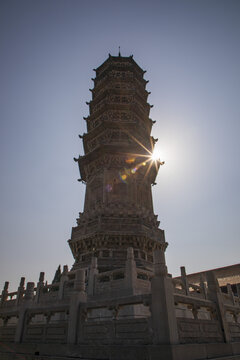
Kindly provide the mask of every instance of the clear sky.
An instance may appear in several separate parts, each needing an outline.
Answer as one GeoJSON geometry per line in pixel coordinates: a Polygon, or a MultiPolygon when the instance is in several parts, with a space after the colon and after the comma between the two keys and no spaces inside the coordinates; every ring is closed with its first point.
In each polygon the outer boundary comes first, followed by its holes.
{"type": "Polygon", "coordinates": [[[95,74],[92,69],[98,67],[110,54],[117,55],[119,44],[123,56],[134,55],[134,59],[146,72],[145,77],[149,82],[147,89],[152,92],[148,101],[154,105],[150,117],[158,122],[153,127],[152,136],[159,138],[157,145],[166,164],[161,168],[157,180],[157,186],[153,187],[154,206],[169,244],[166,255],[169,272],[175,275],[179,274],[179,267],[184,264],[188,273],[238,263],[240,251],[240,164],[240,0],[235,0],[135,0],[122,1],[106,0],[0,0],[0,66],[1,160],[0,183],[1,200],[0,235],[0,287],[9,279],[12,290],[17,287],[21,276],[26,276],[27,281],[37,281],[39,272],[46,271],[46,280],[51,281],[58,264],[72,266],[73,260],[67,243],[79,211],[82,211],[85,187],[77,181],[79,177],[78,167],[72,158],[83,153],[81,142],[77,135],[87,131],[83,117],[88,115],[88,106],[84,103],[91,99],[92,78],[95,74]]]}

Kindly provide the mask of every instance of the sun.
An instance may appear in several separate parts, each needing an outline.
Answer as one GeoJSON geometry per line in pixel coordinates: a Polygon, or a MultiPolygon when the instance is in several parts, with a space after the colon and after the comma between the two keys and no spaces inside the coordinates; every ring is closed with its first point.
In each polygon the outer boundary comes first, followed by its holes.
{"type": "Polygon", "coordinates": [[[159,151],[155,149],[151,155],[151,159],[154,161],[160,160],[160,152],[159,151]]]}

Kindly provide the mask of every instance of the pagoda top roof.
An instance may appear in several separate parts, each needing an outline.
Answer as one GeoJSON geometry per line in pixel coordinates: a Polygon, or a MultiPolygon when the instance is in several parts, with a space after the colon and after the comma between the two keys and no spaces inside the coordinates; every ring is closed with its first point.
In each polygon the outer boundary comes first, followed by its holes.
{"type": "Polygon", "coordinates": [[[96,75],[97,75],[103,71],[103,70],[109,62],[109,65],[114,62],[118,63],[120,62],[124,63],[125,62],[132,63],[137,70],[143,75],[146,71],[145,71],[137,64],[133,58],[133,55],[131,55],[127,57],[121,56],[120,52],[118,56],[112,56],[110,53],[109,56],[100,66],[93,70],[96,71],[96,75]]]}

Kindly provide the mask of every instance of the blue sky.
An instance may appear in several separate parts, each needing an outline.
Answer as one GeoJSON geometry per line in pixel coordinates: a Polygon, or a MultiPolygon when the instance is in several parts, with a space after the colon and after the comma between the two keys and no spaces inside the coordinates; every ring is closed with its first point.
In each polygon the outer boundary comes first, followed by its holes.
{"type": "Polygon", "coordinates": [[[154,207],[169,244],[166,255],[169,272],[177,276],[180,265],[185,265],[188,273],[238,263],[240,250],[239,233],[240,197],[239,193],[240,175],[239,157],[240,153],[239,135],[240,131],[240,2],[231,0],[122,1],[42,0],[2,0],[0,6],[0,80],[1,171],[0,182],[1,195],[0,242],[0,287],[8,279],[11,283],[11,288],[16,289],[21,276],[26,276],[27,281],[37,281],[39,272],[46,271],[46,280],[51,281],[58,264],[72,265],[73,259],[67,243],[79,211],[82,211],[85,187],[77,181],[79,175],[77,165],[72,161],[73,157],[83,153],[81,142],[77,135],[86,131],[83,116],[88,116],[88,108],[85,102],[91,99],[92,78],[96,74],[91,70],[97,67],[107,58],[108,54],[117,55],[119,44],[123,56],[134,55],[134,59],[146,72],[145,77],[149,82],[147,88],[151,93],[148,101],[155,106],[151,111],[151,118],[158,121],[153,128],[152,134],[159,139],[157,145],[166,164],[161,168],[157,180],[157,186],[153,187],[154,207]]]}

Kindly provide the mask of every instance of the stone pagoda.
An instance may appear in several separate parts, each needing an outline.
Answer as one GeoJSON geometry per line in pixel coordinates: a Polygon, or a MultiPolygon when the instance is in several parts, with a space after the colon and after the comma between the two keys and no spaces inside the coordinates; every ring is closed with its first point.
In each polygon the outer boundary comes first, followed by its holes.
{"type": "MultiPolygon", "coordinates": [[[[159,223],[153,211],[151,188],[155,181],[161,162],[152,157],[155,141],[151,135],[153,121],[149,118],[150,106],[147,102],[146,82],[143,77],[144,72],[131,57],[124,57],[111,55],[96,71],[89,114],[87,118],[87,133],[80,136],[83,140],[85,155],[74,160],[79,164],[80,179],[86,186],[84,209],[77,220],[77,226],[73,228],[69,242],[75,261],[71,270],[65,265],[62,272],[59,266],[51,285],[44,281],[44,273],[40,272],[38,283],[29,282],[25,285],[25,277],[21,278],[17,291],[9,292],[7,280],[0,296],[0,359],[9,360],[27,359],[56,360],[90,359],[101,360],[205,360],[209,359],[240,360],[240,283],[236,284],[234,293],[229,283],[225,287],[225,292],[220,288],[214,271],[207,271],[187,277],[185,268],[181,266],[181,277],[173,278],[168,273],[165,261],[166,244],[163,230],[159,229],[159,223]]],[[[239,278],[239,266],[234,266],[235,280],[239,278]]]]}
{"type": "Polygon", "coordinates": [[[154,145],[157,140],[151,136],[151,130],[154,122],[149,117],[151,105],[146,101],[150,93],[145,89],[148,82],[144,78],[144,72],[137,64],[132,57],[122,57],[119,52],[119,56],[111,56],[100,66],[95,70],[94,87],[90,90],[92,94],[92,99],[89,103],[89,116],[85,118],[88,132],[79,137],[83,140],[85,155],[74,160],[78,162],[81,177],[79,180],[86,184],[86,192],[84,209],[77,220],[77,226],[72,229],[72,234],[69,244],[75,260],[73,269],[89,267],[92,257],[97,257],[99,272],[109,271],[124,266],[127,258],[127,248],[132,247],[137,267],[152,270],[153,262],[153,251],[157,249],[165,250],[167,244],[164,238],[164,231],[158,228],[159,222],[153,211],[152,195],[151,188],[155,181],[160,165],[160,160],[152,160],[154,145]]]}

